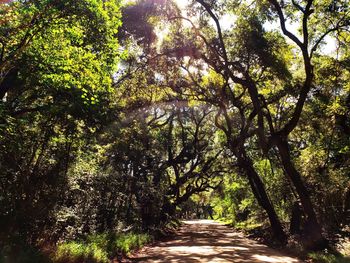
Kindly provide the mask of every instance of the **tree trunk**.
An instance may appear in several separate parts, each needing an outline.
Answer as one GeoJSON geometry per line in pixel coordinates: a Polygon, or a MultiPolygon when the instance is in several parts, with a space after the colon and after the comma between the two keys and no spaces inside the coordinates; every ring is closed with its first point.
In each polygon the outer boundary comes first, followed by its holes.
{"type": "Polygon", "coordinates": [[[350,185],[349,185],[345,192],[344,197],[343,213],[344,215],[344,225],[350,225],[350,185]]]}
{"type": "Polygon", "coordinates": [[[284,231],[280,221],[270,200],[267,194],[263,183],[260,177],[255,170],[252,162],[250,158],[244,153],[237,156],[238,160],[238,165],[243,171],[247,177],[253,193],[259,204],[266,212],[268,216],[274,236],[281,244],[285,244],[287,240],[287,237],[284,231]]]}
{"type": "Polygon", "coordinates": [[[8,91],[15,85],[15,81],[17,77],[18,71],[16,68],[14,68],[9,71],[0,83],[0,100],[4,100],[3,99],[8,91]]]}
{"type": "Polygon", "coordinates": [[[306,235],[305,245],[310,249],[319,250],[327,247],[328,243],[326,239],[322,236],[322,229],[317,219],[315,211],[309,194],[307,189],[302,180],[300,173],[296,169],[292,161],[290,154],[289,146],[287,141],[282,139],[278,139],[277,145],[278,151],[282,161],[283,166],[287,175],[293,184],[298,195],[300,199],[301,203],[306,219],[304,231],[306,235]]]}
{"type": "Polygon", "coordinates": [[[292,208],[291,218],[290,227],[290,233],[293,234],[300,234],[301,232],[302,213],[301,207],[300,206],[299,201],[295,201],[292,208]]]}

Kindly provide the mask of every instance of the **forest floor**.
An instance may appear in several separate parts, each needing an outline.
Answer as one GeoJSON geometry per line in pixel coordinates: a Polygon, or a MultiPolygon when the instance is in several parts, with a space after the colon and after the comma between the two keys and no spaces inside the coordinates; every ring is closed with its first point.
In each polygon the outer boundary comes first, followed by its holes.
{"type": "Polygon", "coordinates": [[[263,263],[263,262],[284,263],[298,263],[303,261],[288,256],[278,251],[256,242],[247,238],[240,232],[236,232],[232,229],[224,225],[211,220],[193,220],[189,221],[185,221],[182,227],[168,240],[145,247],[133,255],[123,262],[158,262],[170,263],[174,262],[179,263],[214,262],[263,263]]]}

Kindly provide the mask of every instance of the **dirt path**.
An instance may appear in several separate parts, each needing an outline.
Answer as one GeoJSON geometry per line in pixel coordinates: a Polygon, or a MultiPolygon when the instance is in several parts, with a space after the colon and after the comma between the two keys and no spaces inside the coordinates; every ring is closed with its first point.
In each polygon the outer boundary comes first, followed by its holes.
{"type": "Polygon", "coordinates": [[[160,242],[159,244],[145,248],[136,255],[132,256],[129,262],[155,262],[169,263],[173,262],[180,263],[209,262],[227,262],[260,263],[264,262],[283,263],[301,263],[297,259],[286,256],[281,253],[266,246],[244,237],[241,233],[235,232],[231,229],[223,225],[210,220],[193,220],[191,221],[185,221],[183,226],[171,240],[166,242],[160,242]]]}

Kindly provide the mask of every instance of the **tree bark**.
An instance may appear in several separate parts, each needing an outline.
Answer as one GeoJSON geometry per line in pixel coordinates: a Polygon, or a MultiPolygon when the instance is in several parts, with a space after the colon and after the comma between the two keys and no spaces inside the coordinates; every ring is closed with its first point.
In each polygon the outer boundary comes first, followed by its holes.
{"type": "Polygon", "coordinates": [[[238,165],[243,171],[247,177],[253,193],[259,204],[266,212],[268,216],[274,236],[281,244],[285,244],[287,240],[287,237],[284,231],[280,221],[272,204],[265,189],[264,184],[257,172],[255,170],[252,162],[250,158],[243,152],[235,156],[238,158],[238,165]]]}
{"type": "Polygon", "coordinates": [[[14,68],[10,70],[3,79],[4,80],[0,81],[0,100],[2,100],[5,96],[8,91],[14,86],[16,78],[17,78],[18,70],[19,69],[14,68]]]}
{"type": "Polygon", "coordinates": [[[303,182],[300,174],[295,167],[292,161],[290,154],[289,146],[287,141],[280,138],[276,143],[281,160],[287,176],[292,182],[299,197],[306,219],[304,231],[306,240],[305,239],[305,244],[309,249],[318,250],[326,248],[328,244],[327,240],[323,237],[322,233],[322,229],[317,219],[315,211],[308,191],[303,182]]]}
{"type": "Polygon", "coordinates": [[[300,234],[301,232],[302,213],[301,207],[300,206],[299,201],[295,201],[292,208],[291,218],[290,225],[290,232],[292,235],[295,234],[300,234]]]}

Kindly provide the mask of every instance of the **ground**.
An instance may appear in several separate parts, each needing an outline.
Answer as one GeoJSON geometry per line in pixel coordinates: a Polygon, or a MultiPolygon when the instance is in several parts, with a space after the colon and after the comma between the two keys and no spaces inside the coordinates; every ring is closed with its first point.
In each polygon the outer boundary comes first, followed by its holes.
{"type": "Polygon", "coordinates": [[[175,235],[170,240],[162,242],[146,247],[137,253],[131,256],[126,262],[136,262],[173,263],[222,262],[255,263],[271,262],[274,263],[297,263],[301,262],[300,260],[287,256],[280,252],[258,243],[245,237],[242,233],[236,232],[230,228],[224,225],[211,220],[193,220],[189,221],[184,221],[183,225],[175,235]]]}

